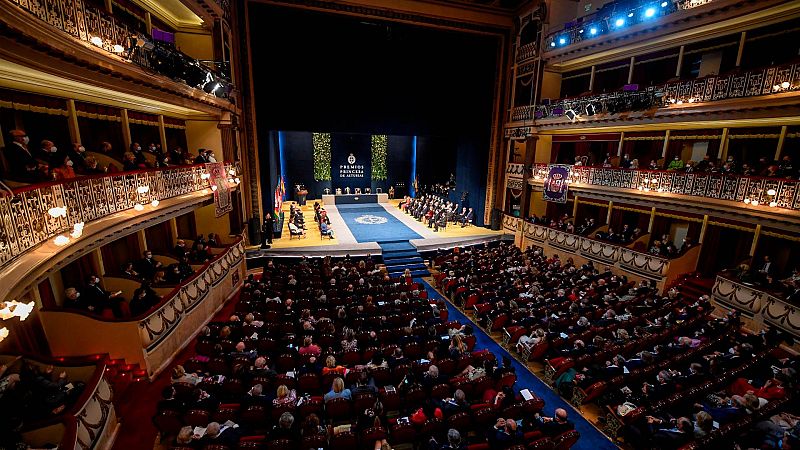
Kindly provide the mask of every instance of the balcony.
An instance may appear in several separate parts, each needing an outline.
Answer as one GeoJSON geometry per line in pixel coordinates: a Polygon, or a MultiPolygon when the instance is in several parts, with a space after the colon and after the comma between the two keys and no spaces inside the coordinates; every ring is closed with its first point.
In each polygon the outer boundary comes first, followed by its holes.
{"type": "Polygon", "coordinates": [[[728,114],[738,111],[747,112],[747,118],[753,118],[755,109],[760,113],[779,108],[774,114],[788,115],[786,107],[797,106],[800,89],[800,63],[787,65],[773,66],[756,70],[711,76],[690,80],[672,82],[638,91],[624,90],[608,93],[556,100],[544,105],[515,107],[512,111],[511,122],[533,122],[539,129],[578,127],[619,122],[691,120],[699,116],[708,121],[712,113],[728,114]]]}
{"type": "MultiPolygon", "coordinates": [[[[782,178],[747,177],[741,176],[712,174],[700,172],[664,171],[641,170],[597,167],[579,167],[573,166],[569,178],[570,186],[584,187],[613,188],[625,190],[638,195],[666,197],[685,196],[684,199],[673,199],[678,202],[683,202],[686,198],[694,200],[698,197],[710,200],[721,200],[740,210],[746,208],[746,214],[751,215],[755,212],[761,212],[768,216],[785,215],[789,217],[795,216],[800,209],[800,181],[782,178]]],[[[545,180],[549,170],[547,164],[537,164],[533,166],[532,176],[529,182],[539,184],[545,180]]]]}
{"type": "Polygon", "coordinates": [[[740,311],[745,319],[751,321],[752,330],[760,330],[763,326],[776,327],[791,334],[796,337],[800,337],[800,312],[795,304],[790,303],[783,299],[757,286],[739,281],[725,274],[719,274],[716,279],[713,288],[713,298],[716,303],[726,309],[734,309],[740,311]]]}
{"type": "MultiPolygon", "coordinates": [[[[115,409],[112,402],[114,393],[108,378],[106,356],[99,354],[91,356],[72,358],[60,358],[53,360],[25,356],[25,362],[41,368],[52,365],[54,373],[67,372],[70,381],[85,383],[84,391],[72,405],[68,405],[64,412],[54,417],[26,423],[22,431],[24,442],[34,448],[41,448],[54,443],[58,443],[58,448],[69,449],[109,448],[113,441],[118,425],[115,409]]],[[[12,365],[17,364],[15,356],[1,355],[0,363],[12,365]]]]}
{"type": "Polygon", "coordinates": [[[633,250],[633,249],[539,225],[526,222],[519,218],[503,215],[503,231],[516,236],[515,242],[523,248],[531,246],[546,247],[546,254],[567,252],[570,256],[615,267],[636,278],[655,281],[659,289],[662,289],[683,274],[695,270],[701,246],[696,246],[676,259],[669,259],[633,250]]]}
{"type": "Polygon", "coordinates": [[[122,358],[129,364],[138,364],[146,369],[149,376],[153,377],[163,370],[177,353],[190,342],[199,331],[237,290],[246,276],[244,240],[240,237],[232,244],[222,249],[190,278],[184,281],[161,299],[161,303],[143,316],[126,319],[107,319],[88,312],[56,308],[40,310],[40,317],[53,354],[68,356],[99,352],[107,353],[113,358],[122,358]]]}
{"type": "Polygon", "coordinates": [[[754,27],[779,22],[798,13],[799,4],[780,0],[681,0],[677,2],[670,0],[641,0],[637,6],[630,6],[631,1],[621,6],[611,3],[595,14],[570,23],[562,30],[548,35],[543,42],[543,57],[551,68],[562,71],[573,70],[643,53],[668,49],[727,34],[745,31],[754,27]]]}
{"type": "Polygon", "coordinates": [[[0,31],[3,43],[0,55],[4,59],[84,83],[100,74],[113,77],[113,81],[97,79],[91,82],[95,85],[105,84],[111,88],[164,101],[165,93],[217,108],[231,110],[233,84],[213,65],[207,65],[180,52],[167,40],[157,40],[138,31],[139,23],[129,23],[83,0],[70,1],[58,0],[50,8],[42,7],[39,3],[17,0],[0,0],[0,13],[4,18],[4,26],[0,31]],[[71,63],[73,67],[65,69],[71,63]]]}

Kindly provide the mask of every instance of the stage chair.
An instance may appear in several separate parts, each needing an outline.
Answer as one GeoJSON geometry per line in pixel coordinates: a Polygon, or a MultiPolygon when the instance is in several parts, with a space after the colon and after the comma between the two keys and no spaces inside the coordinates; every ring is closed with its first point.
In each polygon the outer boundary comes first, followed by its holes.
{"type": "Polygon", "coordinates": [[[362,191],[361,192],[361,188],[356,187],[354,191],[355,194],[357,195],[361,195],[362,191]]]}

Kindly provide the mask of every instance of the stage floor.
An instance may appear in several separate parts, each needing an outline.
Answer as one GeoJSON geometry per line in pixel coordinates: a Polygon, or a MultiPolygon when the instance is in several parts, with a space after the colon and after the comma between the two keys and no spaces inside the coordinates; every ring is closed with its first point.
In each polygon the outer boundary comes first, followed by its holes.
{"type": "MultiPolygon", "coordinates": [[[[446,229],[436,232],[399,209],[400,198],[383,203],[360,205],[324,205],[330,219],[335,239],[321,238],[318,225],[314,220],[313,200],[309,200],[302,208],[307,229],[306,237],[289,239],[288,223],[285,223],[281,239],[275,239],[271,250],[262,250],[252,247],[249,256],[284,256],[328,254],[336,255],[341,254],[359,255],[368,253],[375,254],[381,253],[379,243],[406,240],[420,250],[451,247],[459,245],[466,245],[502,238],[503,232],[475,226],[462,227],[450,224],[446,229]]],[[[285,203],[284,210],[288,217],[289,203],[285,203]]]]}

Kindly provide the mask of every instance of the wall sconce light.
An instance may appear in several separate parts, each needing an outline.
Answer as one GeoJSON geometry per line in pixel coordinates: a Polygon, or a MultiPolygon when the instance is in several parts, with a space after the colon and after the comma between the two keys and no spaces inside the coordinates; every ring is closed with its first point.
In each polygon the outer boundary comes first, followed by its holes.
{"type": "Polygon", "coordinates": [[[137,187],[137,193],[140,194],[146,194],[150,190],[149,186],[143,185],[145,186],[141,186],[137,187]]]}
{"type": "Polygon", "coordinates": [[[201,174],[201,179],[202,179],[206,180],[210,178],[210,174],[206,173],[202,173],[204,174],[201,174]]]}
{"type": "Polygon", "coordinates": [[[62,246],[66,245],[69,241],[68,237],[64,235],[60,235],[53,239],[54,244],[58,246],[62,246]]]}
{"type": "Polygon", "coordinates": [[[216,185],[212,185],[211,188],[212,191],[216,191],[217,190],[217,186],[216,185]]]}
{"type": "Polygon", "coordinates": [[[160,203],[159,200],[154,200],[151,202],[151,206],[154,208],[156,208],[159,204],[160,203]]]}
{"type": "Polygon", "coordinates": [[[113,47],[113,52],[118,53],[123,53],[125,49],[122,45],[118,44],[115,44],[113,47]]]}
{"type": "Polygon", "coordinates": [[[26,304],[13,300],[1,303],[0,304],[0,319],[4,320],[8,320],[14,317],[19,317],[21,321],[25,321],[32,311],[35,305],[36,304],[32,301],[26,304]]]}
{"type": "Polygon", "coordinates": [[[138,203],[134,205],[134,210],[138,211],[142,211],[144,208],[142,204],[138,203]]]}
{"type": "Polygon", "coordinates": [[[54,207],[49,209],[48,212],[49,215],[54,218],[62,217],[66,217],[67,212],[67,208],[65,206],[61,207],[54,207]]]}
{"type": "Polygon", "coordinates": [[[2,342],[9,334],[9,330],[5,327],[1,328],[0,329],[0,342],[2,342]]]}
{"type": "Polygon", "coordinates": [[[74,224],[72,234],[71,232],[71,237],[75,238],[75,239],[79,238],[82,234],[84,226],[84,222],[79,222],[74,224]]]}
{"type": "Polygon", "coordinates": [[[234,183],[239,184],[241,182],[240,178],[236,177],[238,178],[234,178],[234,183]]]}
{"type": "Polygon", "coordinates": [[[90,38],[90,42],[96,46],[101,47],[102,47],[103,43],[103,41],[101,37],[97,36],[93,36],[90,38]]]}

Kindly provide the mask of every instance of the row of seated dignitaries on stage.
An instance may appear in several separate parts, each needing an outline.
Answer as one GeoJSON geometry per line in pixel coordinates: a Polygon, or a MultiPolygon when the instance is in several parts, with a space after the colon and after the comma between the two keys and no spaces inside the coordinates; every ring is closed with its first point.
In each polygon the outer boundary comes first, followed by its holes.
{"type": "Polygon", "coordinates": [[[446,228],[448,223],[460,223],[463,228],[474,221],[474,213],[473,208],[459,207],[459,204],[448,200],[445,197],[434,194],[425,194],[417,198],[406,196],[399,205],[402,210],[411,215],[416,219],[425,223],[436,232],[441,228],[446,228]]]}
{"type": "Polygon", "coordinates": [[[621,433],[634,448],[677,448],[696,439],[700,449],[721,433],[745,441],[756,448],[778,448],[777,441],[791,438],[798,423],[796,396],[798,358],[779,348],[789,337],[775,328],[757,335],[743,329],[735,312],[714,316],[709,296],[689,297],[672,288],[662,296],[647,282],[633,283],[605,268],[598,271],[591,262],[577,267],[570,258],[562,262],[558,255],[546,256],[538,249],[521,250],[512,244],[503,244],[440,254],[435,261],[444,274],[438,281],[456,303],[475,310],[479,321],[491,329],[508,333],[509,341],[525,360],[543,362],[553,388],[561,395],[577,404],[594,402],[612,412],[607,420],[619,420],[621,433]]]}
{"type": "Polygon", "coordinates": [[[280,439],[288,447],[302,442],[301,448],[341,448],[346,441],[355,449],[360,441],[365,448],[411,443],[434,449],[465,449],[469,443],[487,443],[492,448],[503,449],[565,434],[577,439],[566,410],[556,410],[554,417],[537,416],[544,403],[534,395],[527,401],[513,389],[516,375],[509,360],[498,361],[490,351],[474,349],[476,339],[470,326],[448,321],[443,301],[430,301],[423,286],[410,280],[385,276],[370,258],[356,260],[304,259],[292,264],[268,262],[260,278],[251,276],[246,280],[234,314],[227,321],[213,322],[203,329],[195,347],[197,355],[188,360],[173,375],[172,384],[164,390],[155,421],[160,430],[170,418],[182,418],[183,423],[207,423],[212,437],[193,436],[189,429],[176,430],[175,445],[199,448],[213,442],[235,448],[237,442],[257,435],[272,446],[280,439]],[[221,426],[227,419],[239,426],[221,426]]]}

